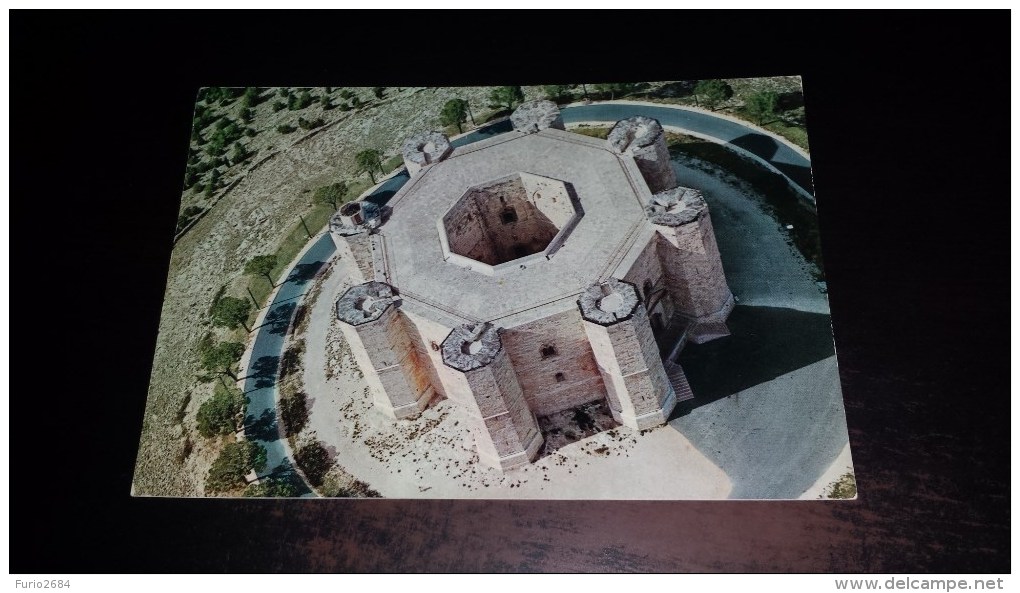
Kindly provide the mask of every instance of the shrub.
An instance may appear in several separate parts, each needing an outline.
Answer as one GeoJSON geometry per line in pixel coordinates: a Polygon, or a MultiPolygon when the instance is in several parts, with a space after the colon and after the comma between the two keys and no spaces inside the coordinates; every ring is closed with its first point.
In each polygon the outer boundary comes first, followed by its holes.
{"type": "Polygon", "coordinates": [[[239,423],[243,420],[245,409],[245,398],[240,391],[226,388],[221,383],[217,383],[213,396],[201,404],[197,413],[197,427],[200,434],[205,437],[230,434],[237,431],[239,423]]]}
{"type": "Polygon", "coordinates": [[[299,117],[298,123],[301,128],[307,130],[315,129],[324,125],[324,122],[320,117],[313,120],[306,120],[302,117],[299,117]]]}
{"type": "Polygon", "coordinates": [[[306,426],[308,418],[307,399],[307,395],[301,391],[297,393],[281,396],[280,405],[280,414],[286,436],[292,436],[296,435],[306,426]]]}
{"type": "Polygon", "coordinates": [[[294,484],[289,480],[272,477],[262,480],[257,484],[249,484],[244,491],[243,496],[248,497],[292,497],[297,496],[298,491],[294,484]]]}
{"type": "Polygon", "coordinates": [[[258,472],[263,470],[267,462],[265,447],[251,441],[241,441],[226,445],[210,468],[206,481],[206,487],[211,492],[225,492],[239,488],[246,484],[246,475],[252,471],[258,472]]]}
{"type": "Polygon", "coordinates": [[[284,134],[288,134],[293,132],[297,129],[293,126],[285,124],[282,124],[276,127],[277,131],[284,134]]]}
{"type": "Polygon", "coordinates": [[[274,113],[282,110],[288,106],[284,103],[280,101],[275,101],[272,105],[272,110],[274,113]]]}
{"type": "Polygon", "coordinates": [[[313,439],[309,439],[300,444],[295,454],[295,460],[298,465],[305,474],[312,486],[317,487],[322,485],[325,475],[333,465],[328,452],[325,448],[318,440],[313,439]]]}
{"type": "Polygon", "coordinates": [[[216,301],[210,311],[211,318],[214,325],[231,329],[235,329],[246,321],[251,311],[251,302],[246,299],[233,297],[223,297],[216,301]]]}

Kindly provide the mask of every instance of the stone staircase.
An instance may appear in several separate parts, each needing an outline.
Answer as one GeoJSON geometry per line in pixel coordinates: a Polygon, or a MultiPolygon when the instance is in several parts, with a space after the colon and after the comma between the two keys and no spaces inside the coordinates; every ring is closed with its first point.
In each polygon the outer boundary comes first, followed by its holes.
{"type": "Polygon", "coordinates": [[[719,338],[729,336],[730,332],[725,322],[708,322],[697,324],[690,328],[687,335],[688,340],[696,344],[701,344],[719,338]]]}
{"type": "Polygon", "coordinates": [[[666,371],[667,377],[677,396],[677,402],[685,401],[695,398],[685,374],[681,366],[668,359],[664,359],[663,364],[666,371]]]}

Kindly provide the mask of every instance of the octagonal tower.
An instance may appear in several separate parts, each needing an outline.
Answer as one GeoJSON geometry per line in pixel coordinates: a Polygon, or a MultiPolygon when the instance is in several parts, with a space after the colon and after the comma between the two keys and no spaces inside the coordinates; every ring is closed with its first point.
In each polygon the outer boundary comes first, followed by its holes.
{"type": "Polygon", "coordinates": [[[459,402],[468,413],[469,425],[474,436],[480,460],[488,466],[504,470],[527,464],[537,455],[543,441],[537,422],[524,397],[520,383],[500,339],[498,330],[489,323],[461,325],[453,329],[441,346],[443,363],[455,372],[447,387],[447,397],[459,402]]]}
{"type": "Polygon", "coordinates": [[[577,303],[605,385],[612,414],[619,423],[634,429],[643,430],[664,424],[676,403],[676,395],[667,376],[647,315],[634,287],[628,283],[612,279],[605,282],[591,286],[579,296],[577,303]]]}

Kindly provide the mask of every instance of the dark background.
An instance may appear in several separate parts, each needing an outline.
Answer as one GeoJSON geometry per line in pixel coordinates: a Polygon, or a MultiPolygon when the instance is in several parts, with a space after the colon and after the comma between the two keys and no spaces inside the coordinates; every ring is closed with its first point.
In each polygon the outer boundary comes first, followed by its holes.
{"type": "Polygon", "coordinates": [[[1009,572],[1009,234],[1009,13],[691,13],[565,14],[427,13],[27,13],[10,14],[11,229],[18,238],[11,293],[17,341],[10,405],[11,572],[598,571],[1009,572]],[[791,75],[803,78],[832,316],[860,498],[852,502],[599,502],[305,501],[132,499],[129,491],[185,164],[193,100],[198,86],[527,84],[791,75]]]}

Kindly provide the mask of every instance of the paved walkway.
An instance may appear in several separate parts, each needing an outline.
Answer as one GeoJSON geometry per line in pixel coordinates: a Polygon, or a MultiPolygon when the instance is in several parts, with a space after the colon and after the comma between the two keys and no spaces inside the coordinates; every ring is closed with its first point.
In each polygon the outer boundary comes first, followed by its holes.
{"type": "MultiPolygon", "coordinates": [[[[267,466],[262,476],[290,470],[293,466],[288,443],[279,432],[276,412],[278,395],[277,386],[278,370],[286,336],[290,328],[296,308],[307,291],[316,273],[335,253],[335,246],[329,234],[325,232],[304,253],[292,268],[286,279],[280,286],[261,324],[254,329],[255,335],[248,366],[245,370],[244,391],[249,399],[245,424],[245,433],[248,438],[263,445],[267,452],[267,466]]],[[[310,489],[303,492],[310,495],[310,489]]]]}

